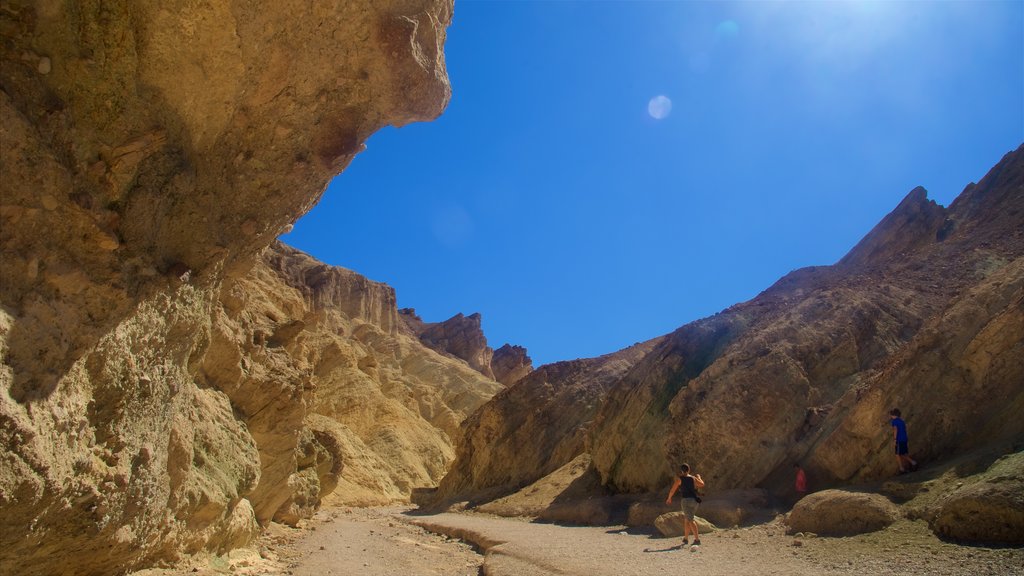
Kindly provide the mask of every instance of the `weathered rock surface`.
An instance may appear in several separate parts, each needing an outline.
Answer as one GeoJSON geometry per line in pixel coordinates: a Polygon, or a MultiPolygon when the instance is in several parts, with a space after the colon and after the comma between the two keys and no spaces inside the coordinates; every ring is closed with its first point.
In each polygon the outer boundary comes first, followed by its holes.
{"type": "Polygon", "coordinates": [[[441,484],[441,495],[451,500],[491,497],[521,488],[586,450],[605,488],[620,494],[666,493],[675,464],[687,460],[703,473],[709,498],[726,489],[763,487],[779,498],[792,497],[792,462],[801,461],[817,488],[875,480],[895,473],[887,411],[901,406],[910,429],[914,457],[930,463],[989,446],[1017,450],[1024,445],[1024,386],[1024,230],[1024,146],[1008,155],[977,184],[972,184],[946,209],[928,200],[923,189],[916,189],[838,264],[793,271],[754,299],[688,325],[653,342],[607,380],[599,382],[588,370],[594,360],[577,361],[575,370],[558,370],[562,364],[541,367],[495,398],[468,421],[455,465],[441,484]]]}
{"type": "Polygon", "coordinates": [[[315,478],[322,492],[341,469],[335,458],[339,437],[293,430],[311,408],[311,369],[281,351],[301,343],[304,328],[318,319],[283,313],[272,318],[247,319],[243,295],[233,292],[259,252],[315,203],[328,181],[350,162],[366,137],[380,127],[436,117],[448,100],[449,89],[441,50],[452,8],[450,1],[319,3],[302,7],[221,0],[170,4],[145,0],[131,3],[6,2],[0,14],[0,354],[0,572],[26,575],[111,573],[201,550],[224,551],[249,540],[257,529],[256,518],[304,514],[315,478]],[[232,350],[233,338],[266,324],[266,340],[232,350]],[[267,482],[280,477],[295,486],[284,499],[267,482]]]}
{"type": "Polygon", "coordinates": [[[938,219],[933,206],[916,190],[851,253],[852,257],[835,266],[804,269],[790,274],[753,300],[677,330],[624,377],[604,400],[592,432],[593,460],[606,484],[620,491],[651,491],[667,486],[670,462],[696,462],[711,490],[761,486],[783,496],[791,490],[791,463],[800,459],[819,486],[858,482],[894,473],[886,413],[893,406],[901,406],[908,422],[915,457],[929,461],[989,445],[1024,442],[1024,422],[1014,415],[1024,401],[1024,365],[1018,361],[1024,348],[1024,147],[1008,155],[978,185],[969,187],[938,219]],[[882,248],[892,241],[901,252],[882,248]]]}
{"type": "MultiPolygon", "coordinates": [[[[703,497],[698,510],[700,516],[715,525],[724,528],[737,526],[770,516],[768,493],[760,489],[736,490],[719,491],[712,497],[703,497]]],[[[666,488],[665,493],[655,493],[651,497],[635,502],[629,507],[627,524],[631,526],[651,526],[658,517],[669,512],[678,510],[680,501],[676,498],[672,504],[665,504],[666,488]]]]}
{"type": "Polygon", "coordinates": [[[448,354],[465,361],[469,366],[488,377],[494,379],[491,363],[494,351],[489,347],[481,326],[482,318],[478,312],[467,316],[459,313],[444,322],[432,323],[425,322],[416,314],[414,308],[400,310],[401,317],[407,326],[426,346],[443,354],[448,354]]]}
{"type": "Polygon", "coordinates": [[[455,461],[438,488],[436,500],[488,500],[509,494],[550,474],[586,452],[586,432],[602,398],[613,384],[658,342],[653,340],[599,358],[561,362],[541,367],[501,392],[465,422],[455,461]]]}
{"type": "MultiPolygon", "coordinates": [[[[665,537],[681,537],[684,533],[684,529],[683,520],[685,516],[683,512],[679,511],[665,513],[658,516],[653,523],[656,529],[665,537]]],[[[695,521],[698,526],[699,534],[714,533],[718,528],[713,523],[700,516],[695,516],[695,521]]]]}
{"type": "Polygon", "coordinates": [[[435,486],[454,456],[451,438],[457,434],[460,422],[502,387],[459,361],[434,352],[400,331],[394,290],[342,268],[328,266],[278,242],[265,252],[249,274],[226,288],[213,327],[213,335],[200,372],[207,385],[226,391],[259,446],[262,467],[260,483],[249,496],[261,524],[271,519],[293,524],[320,503],[322,475],[343,487],[333,498],[346,504],[379,504],[408,499],[412,487],[435,486]]]}
{"type": "Polygon", "coordinates": [[[510,386],[528,374],[533,370],[532,359],[528,356],[526,348],[516,345],[506,344],[495,350],[491,361],[491,365],[495,380],[505,385],[510,386]]]}
{"type": "Polygon", "coordinates": [[[928,522],[935,534],[961,541],[974,542],[999,542],[1015,544],[1024,543],[1024,452],[1019,452],[999,460],[976,481],[960,487],[942,500],[928,522]]]}
{"type": "Polygon", "coordinates": [[[901,517],[899,508],[883,496],[878,494],[849,492],[841,490],[826,490],[810,494],[799,501],[792,510],[786,520],[789,533],[808,532],[820,535],[833,536],[847,536],[880,530],[891,524],[901,517]]]}

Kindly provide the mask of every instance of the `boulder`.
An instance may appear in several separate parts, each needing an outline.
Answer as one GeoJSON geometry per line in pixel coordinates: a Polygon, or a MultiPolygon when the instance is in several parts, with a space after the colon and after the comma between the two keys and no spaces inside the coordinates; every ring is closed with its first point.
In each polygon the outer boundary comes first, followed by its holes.
{"type": "Polygon", "coordinates": [[[873,532],[885,528],[901,517],[899,508],[883,496],[877,494],[854,492],[839,490],[826,490],[811,494],[799,501],[787,517],[788,533],[808,532],[828,536],[845,536],[873,532]]]}
{"type": "Polygon", "coordinates": [[[965,542],[997,542],[1013,544],[1024,544],[1024,453],[1018,453],[998,461],[981,481],[963,486],[942,503],[937,514],[929,522],[930,527],[937,535],[965,542]]]}
{"type": "MultiPolygon", "coordinates": [[[[654,525],[663,536],[670,537],[682,536],[684,532],[683,521],[684,517],[684,513],[679,511],[662,514],[654,520],[654,525]]],[[[698,526],[700,534],[715,532],[718,528],[707,520],[699,516],[695,516],[695,520],[698,526]]]]}

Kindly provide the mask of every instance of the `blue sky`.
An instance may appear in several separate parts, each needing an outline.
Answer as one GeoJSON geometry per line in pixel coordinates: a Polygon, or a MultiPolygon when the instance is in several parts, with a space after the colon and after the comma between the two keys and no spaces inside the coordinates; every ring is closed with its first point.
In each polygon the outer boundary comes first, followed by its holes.
{"type": "Polygon", "coordinates": [[[445,51],[454,96],[437,121],[378,131],[314,209],[282,240],[328,263],[349,268],[396,288],[400,307],[414,307],[426,321],[441,321],[457,313],[481,312],[487,338],[494,349],[507,342],[526,346],[535,364],[601,355],[659,335],[753,297],[791,269],[835,263],[916,185],[944,206],[1024,139],[1024,2],[486,2],[458,0],[445,51]]]}

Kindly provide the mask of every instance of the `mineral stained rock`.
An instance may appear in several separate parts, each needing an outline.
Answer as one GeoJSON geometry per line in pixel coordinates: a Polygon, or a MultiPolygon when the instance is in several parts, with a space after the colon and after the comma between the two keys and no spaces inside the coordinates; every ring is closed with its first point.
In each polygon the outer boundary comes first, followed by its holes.
{"type": "MultiPolygon", "coordinates": [[[[300,345],[314,318],[280,312],[276,321],[248,318],[240,283],[257,261],[256,255],[318,200],[328,181],[350,162],[368,135],[382,127],[436,117],[450,97],[442,51],[451,1],[329,1],[303,5],[216,0],[200,3],[142,1],[127,3],[6,1],[0,15],[0,433],[0,573],[83,574],[123,571],[198,550],[226,551],[253,538],[259,519],[305,513],[311,488],[345,480],[342,449],[401,445],[383,432],[363,437],[351,428],[290,428],[316,412],[311,367],[277,353],[300,345]],[[252,346],[231,348],[232,338],[265,324],[270,331],[253,335],[252,346]],[[279,478],[295,488],[284,495],[267,483],[279,478]]],[[[459,415],[407,396],[401,404],[452,431],[459,415]]],[[[385,319],[365,317],[364,339],[389,330],[385,319]]],[[[419,482],[442,465],[436,461],[413,472],[407,482],[419,482]]],[[[375,358],[368,355],[357,367],[371,372],[375,358]]]]}

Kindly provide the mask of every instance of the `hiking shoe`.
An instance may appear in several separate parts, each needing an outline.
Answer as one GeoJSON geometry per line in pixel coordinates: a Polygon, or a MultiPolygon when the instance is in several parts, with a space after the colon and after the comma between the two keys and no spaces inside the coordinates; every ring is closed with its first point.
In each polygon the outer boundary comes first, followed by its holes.
{"type": "Polygon", "coordinates": [[[701,543],[699,539],[695,539],[693,543],[694,546],[700,546],[701,544],[701,543]]]}
{"type": "Polygon", "coordinates": [[[688,545],[689,543],[688,539],[686,538],[685,537],[682,541],[682,544],[684,547],[688,545]]]}

